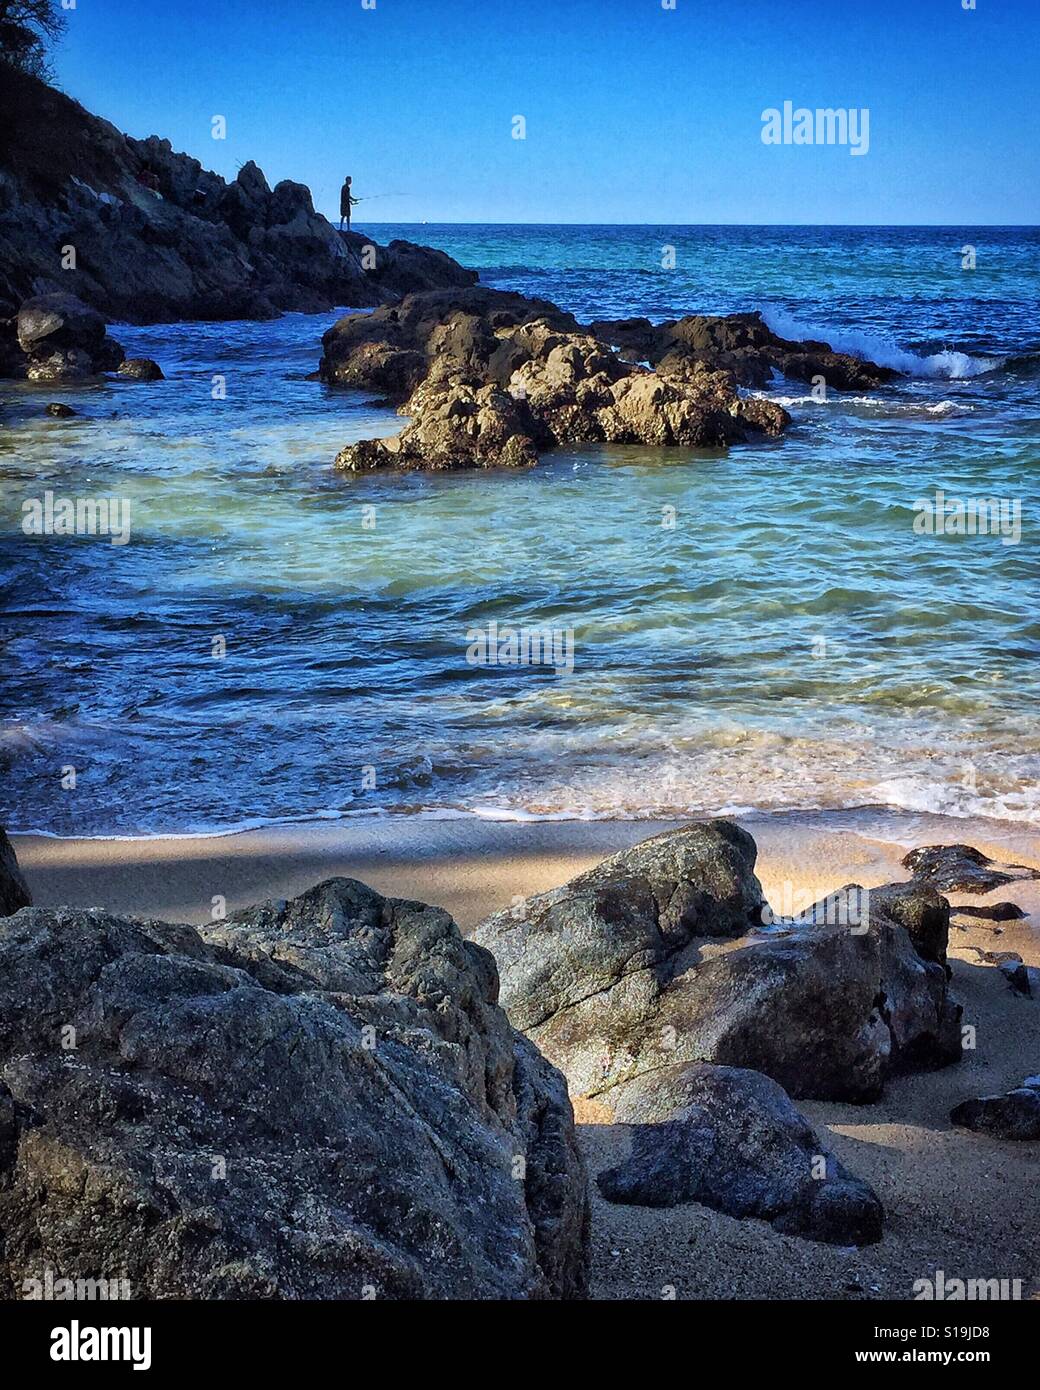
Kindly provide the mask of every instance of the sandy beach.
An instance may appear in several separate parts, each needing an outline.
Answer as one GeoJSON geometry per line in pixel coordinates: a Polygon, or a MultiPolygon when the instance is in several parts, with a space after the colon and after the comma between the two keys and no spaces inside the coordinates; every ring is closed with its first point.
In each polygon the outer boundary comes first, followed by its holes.
{"type": "MultiPolygon", "coordinates": [[[[1023,1298],[1040,1294],[1040,1214],[1032,1197],[1040,1176],[1040,1146],[994,1140],[950,1127],[950,1107],[970,1096],[1009,1089],[1040,1069],[1040,1003],[1013,994],[997,967],[980,959],[982,951],[1015,951],[1029,964],[1040,964],[1040,881],[1015,884],[975,900],[952,894],[951,903],[1014,900],[1029,915],[1021,921],[998,924],[954,916],[950,946],[954,986],[978,1043],[956,1067],[892,1080],[881,1103],[869,1106],[804,1101],[801,1108],[828,1137],[838,1157],[875,1188],[887,1212],[886,1233],[879,1245],[848,1251],[778,1234],[762,1221],[736,1220],[693,1204],[662,1211],[610,1205],[593,1189],[593,1298],[721,1298],[860,1299],[913,1297],[913,1284],[943,1270],[948,1278],[1021,1278],[1023,1298]]],[[[212,916],[214,899],[225,899],[227,912],[267,897],[291,897],[326,877],[358,877],[384,893],[436,903],[451,912],[464,932],[514,898],[549,889],[613,852],[669,827],[663,822],[504,822],[387,817],[200,837],[106,840],[11,837],[36,900],[198,923],[212,916]]],[[[758,873],[771,903],[794,899],[796,908],[850,881],[870,887],[908,877],[899,860],[916,844],[968,842],[999,859],[1040,867],[1040,836],[1010,824],[871,812],[749,818],[744,823],[759,845],[758,873]]],[[[602,1125],[593,1107],[579,1104],[577,1117],[591,1176],[618,1160],[627,1142],[625,1128],[602,1125]]]]}

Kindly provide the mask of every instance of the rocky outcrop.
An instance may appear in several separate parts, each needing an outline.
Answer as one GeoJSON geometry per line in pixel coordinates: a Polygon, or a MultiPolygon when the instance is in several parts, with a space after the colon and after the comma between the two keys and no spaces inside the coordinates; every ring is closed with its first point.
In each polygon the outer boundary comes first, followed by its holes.
{"type": "Polygon", "coordinates": [[[899,378],[898,371],[833,350],[824,342],[785,340],[767,327],[758,312],[724,316],[689,316],[655,325],[645,318],[594,322],[589,329],[600,339],[620,349],[625,359],[645,362],[669,374],[692,369],[698,364],[729,372],[740,385],[760,388],[768,385],[774,372],[791,379],[810,382],[818,378],[838,390],[867,389],[899,378]]]}
{"type": "Polygon", "coordinates": [[[609,1095],[615,1121],[632,1126],[630,1156],[622,1163],[597,1175],[597,1184],[610,1202],[660,1207],[695,1201],[736,1217],[766,1219],[780,1232],[845,1246],[875,1243],[882,1235],[883,1209],[872,1188],[855,1177],[828,1151],[779,1085],[754,1071],[692,1063],[663,1069],[618,1086],[609,1095]]]}
{"type": "Polygon", "coordinates": [[[963,844],[925,846],[909,852],[902,861],[903,866],[910,870],[915,881],[928,884],[942,891],[983,894],[1018,880],[1040,877],[1040,871],[1019,865],[1000,865],[976,848],[963,844]]]}
{"type": "Polygon", "coordinates": [[[554,446],[598,443],[711,448],[781,434],[791,419],[777,402],[741,394],[740,386],[763,384],[781,361],[794,373],[822,371],[833,384],[855,386],[887,379],[886,371],[815,344],[789,344],[769,333],[756,316],[685,320],[655,330],[643,319],[638,351],[614,351],[633,334],[609,333],[609,323],[583,328],[572,316],[546,301],[477,286],[465,290],[408,296],[398,307],[345,317],[324,335],[319,375],[325,382],[373,390],[397,403],[410,421],[396,437],[355,442],[339,453],[335,466],[350,473],[384,467],[443,469],[525,466],[554,446]],[[667,330],[672,334],[652,352],[644,339],[667,330]],[[630,360],[646,351],[653,368],[630,360]]]}
{"type": "Polygon", "coordinates": [[[790,418],[777,403],[740,397],[731,374],[689,362],[656,373],[625,361],[567,314],[548,302],[479,287],[460,292],[410,296],[398,308],[343,319],[324,335],[320,377],[327,382],[373,389],[398,401],[411,422],[397,436],[351,444],[335,459],[338,469],[355,472],[382,467],[443,469],[527,466],[542,452],[560,445],[602,442],[664,446],[713,447],[782,432],[790,418]]]}
{"type": "Polygon", "coordinates": [[[230,184],[157,137],[135,140],[45,84],[11,71],[0,86],[0,315],[11,315],[23,300],[42,294],[71,291],[107,318],[139,323],[187,319],[274,318],[283,310],[324,311],[340,305],[373,306],[415,290],[471,283],[477,278],[442,253],[400,241],[385,249],[355,233],[344,237],[314,208],[308,188],[287,179],[271,189],[259,168],[249,161],[230,184]]]}
{"type": "Polygon", "coordinates": [[[850,920],[832,914],[832,898],[800,920],[748,933],[760,896],[750,836],[728,822],[709,822],[654,839],[555,890],[487,919],[474,936],[495,955],[501,973],[501,1000],[511,1019],[567,1077],[573,1094],[600,1097],[623,1082],[680,1063],[704,1061],[762,1071],[794,1096],[866,1102],[877,1098],[892,1073],[941,1066],[960,1057],[960,1006],[950,997],[945,959],[948,906],[931,888],[897,885],[867,893],[854,885],[845,891],[846,901],[868,901],[868,913],[850,920]],[[686,856],[681,850],[687,836],[714,849],[686,856]],[[715,946],[711,937],[742,933],[738,941],[715,946]]]}
{"type": "Polygon", "coordinates": [[[18,864],[16,855],[4,829],[0,826],[0,917],[10,915],[31,904],[31,896],[27,885],[18,864]]]}
{"type": "Polygon", "coordinates": [[[580,1296],[586,1280],[587,1188],[563,1080],[509,1024],[496,1004],[497,974],[490,954],[463,939],[447,913],[418,903],[383,898],[358,882],[330,879],[294,901],[265,903],[202,929],[107,916],[99,911],[26,909],[0,924],[0,1296],[11,1298],[46,1269],[70,1278],[125,1278],[136,1298],[527,1298],[580,1296]]]}
{"type": "Polygon", "coordinates": [[[964,1101],[951,1111],[950,1119],[954,1125],[1006,1140],[1023,1141],[1040,1140],[1040,1075],[1026,1078],[1022,1086],[1001,1095],[991,1095],[964,1101]]]}

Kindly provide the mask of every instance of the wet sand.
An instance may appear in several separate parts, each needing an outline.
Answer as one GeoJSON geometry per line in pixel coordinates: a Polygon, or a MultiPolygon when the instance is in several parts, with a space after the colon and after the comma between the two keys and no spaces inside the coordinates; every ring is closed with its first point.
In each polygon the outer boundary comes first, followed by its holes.
{"type": "MultiPolygon", "coordinates": [[[[879,1104],[801,1103],[842,1161],[874,1186],[887,1212],[886,1233],[880,1244],[856,1252],[779,1235],[763,1222],[731,1219],[693,1204],[662,1211],[609,1205],[593,1186],[594,1298],[718,1298],[912,1298],[915,1282],[943,1270],[949,1279],[1022,1279],[1024,1297],[1040,1295],[1040,1144],[997,1141],[951,1128],[949,1108],[966,1097],[1009,1088],[1040,1069],[1040,1001],[1014,995],[996,966],[980,961],[979,950],[1017,951],[1027,963],[1040,965],[1040,881],[1013,884],[977,899],[951,894],[952,903],[1012,900],[1029,914],[1023,922],[991,923],[955,916],[950,947],[955,990],[976,1033],[976,1047],[955,1067],[893,1081],[879,1104]]],[[[385,818],[253,831],[233,835],[132,840],[63,840],[34,836],[11,837],[37,904],[65,903],[197,923],[213,915],[213,898],[225,900],[227,911],[267,897],[290,897],[329,875],[357,876],[383,892],[443,905],[467,932],[487,913],[519,897],[554,886],[613,852],[669,826],[654,822],[511,822],[385,818]]],[[[758,874],[771,904],[798,908],[850,881],[869,887],[907,877],[899,861],[909,847],[940,842],[967,842],[1001,859],[1040,867],[1040,836],[1010,825],[924,816],[848,813],[743,819],[759,844],[758,874]]],[[[625,1128],[601,1125],[593,1109],[579,1106],[580,1133],[592,1175],[618,1160],[628,1142],[625,1128]]]]}

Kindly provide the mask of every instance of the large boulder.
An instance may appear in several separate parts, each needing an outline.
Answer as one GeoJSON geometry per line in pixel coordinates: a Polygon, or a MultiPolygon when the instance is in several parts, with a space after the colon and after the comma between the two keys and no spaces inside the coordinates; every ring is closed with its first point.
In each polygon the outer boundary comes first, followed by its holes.
{"type": "Polygon", "coordinates": [[[851,1175],[821,1141],[778,1084],[754,1071],[703,1064],[664,1068],[617,1087],[610,1094],[614,1121],[632,1126],[631,1153],[623,1163],[599,1173],[596,1183],[610,1202],[660,1207],[695,1201],[737,1217],[756,1217],[769,1221],[781,1232],[846,1246],[877,1242],[882,1234],[883,1210],[870,1186],[851,1175]]]}
{"type": "Polygon", "coordinates": [[[17,314],[16,327],[18,344],[25,357],[25,374],[31,380],[43,382],[75,381],[118,369],[124,358],[123,349],[108,336],[104,318],[71,293],[52,293],[31,298],[22,304],[17,314]]]}
{"type": "Polygon", "coordinates": [[[767,915],[753,871],[755,852],[750,835],[728,822],[711,822],[657,837],[557,889],[490,918],[477,929],[474,938],[494,953],[501,973],[501,999],[512,1020],[567,1077],[573,1094],[599,1097],[622,1082],[679,1062],[705,1061],[762,1071],[794,1096],[867,1102],[879,1098],[888,1075],[941,1066],[960,1057],[960,1007],[949,995],[945,955],[948,906],[930,889],[894,885],[871,894],[853,884],[798,920],[749,932],[754,921],[767,915]],[[865,913],[834,912],[835,900],[868,904],[865,913]],[[655,880],[644,871],[647,855],[655,866],[667,854],[655,880]],[[741,937],[720,947],[710,937],[741,937]],[[685,855],[686,843],[704,850],[685,855]]]}
{"type": "Polygon", "coordinates": [[[501,1000],[515,1026],[532,1035],[555,1018],[568,1015],[589,1001],[640,996],[652,980],[665,985],[677,961],[697,937],[739,937],[759,920],[765,899],[754,871],[757,850],[752,836],[730,821],[714,820],[694,823],[642,842],[613,856],[559,888],[528,899],[485,920],[473,936],[495,956],[501,979],[501,1000]]]}
{"type": "Polygon", "coordinates": [[[86,911],[26,909],[0,924],[0,1296],[13,1297],[45,1268],[68,1278],[125,1277],[138,1298],[528,1298],[580,1296],[586,1283],[588,1195],[563,1079],[509,1024],[498,1006],[495,962],[438,908],[382,897],[358,882],[330,879],[294,901],[263,904],[201,930],[86,911]]]}
{"type": "Polygon", "coordinates": [[[0,826],[0,916],[10,915],[31,904],[30,891],[18,864],[15,852],[3,828],[0,826]]]}

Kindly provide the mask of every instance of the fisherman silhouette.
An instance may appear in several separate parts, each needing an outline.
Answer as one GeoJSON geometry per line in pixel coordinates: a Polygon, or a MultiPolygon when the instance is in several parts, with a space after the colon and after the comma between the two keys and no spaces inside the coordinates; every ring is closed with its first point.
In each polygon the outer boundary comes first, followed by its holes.
{"type": "Polygon", "coordinates": [[[350,231],[351,208],[360,201],[351,194],[351,177],[347,176],[341,189],[340,202],[341,221],[339,230],[343,230],[344,218],[346,221],[346,229],[350,231]]]}

